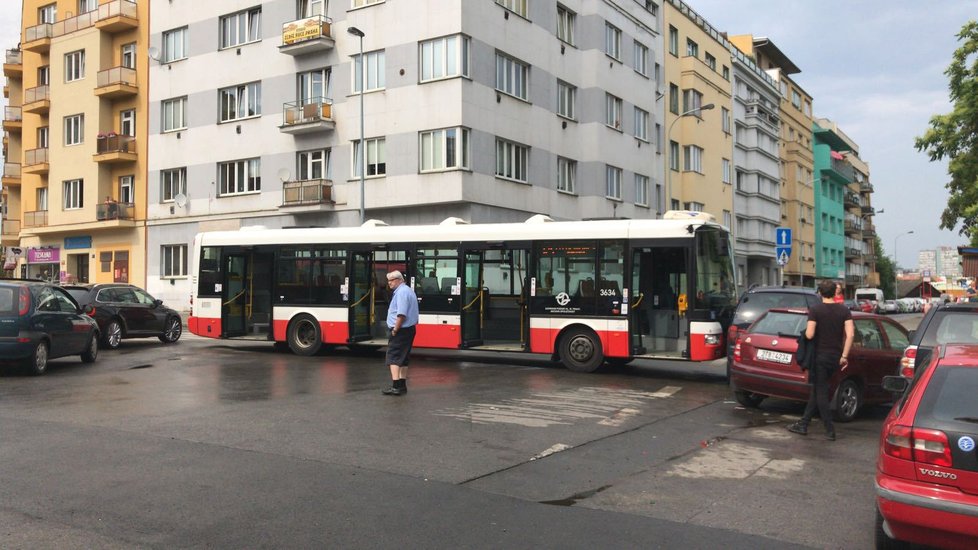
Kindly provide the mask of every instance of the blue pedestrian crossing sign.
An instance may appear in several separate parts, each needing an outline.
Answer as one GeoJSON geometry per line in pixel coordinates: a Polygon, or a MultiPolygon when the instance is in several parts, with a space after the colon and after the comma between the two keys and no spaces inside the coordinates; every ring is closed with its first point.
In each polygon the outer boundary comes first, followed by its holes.
{"type": "MultiPolygon", "coordinates": [[[[792,244],[792,229],[787,227],[778,227],[776,230],[776,247],[786,247],[790,248],[792,244]]],[[[789,253],[790,256],[790,250],[789,253]]]]}
{"type": "Polygon", "coordinates": [[[786,265],[791,254],[791,247],[780,247],[776,247],[776,258],[778,263],[782,266],[786,265]]]}

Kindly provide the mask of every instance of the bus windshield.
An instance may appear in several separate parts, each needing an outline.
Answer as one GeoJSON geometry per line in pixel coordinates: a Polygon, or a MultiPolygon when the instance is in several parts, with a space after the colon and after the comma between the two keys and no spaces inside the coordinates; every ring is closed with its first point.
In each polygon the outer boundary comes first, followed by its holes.
{"type": "Polygon", "coordinates": [[[736,304],[736,288],[733,276],[733,265],[729,238],[727,234],[710,227],[705,227],[698,230],[696,253],[696,284],[697,294],[696,309],[709,309],[711,319],[725,318],[732,312],[736,304]]]}

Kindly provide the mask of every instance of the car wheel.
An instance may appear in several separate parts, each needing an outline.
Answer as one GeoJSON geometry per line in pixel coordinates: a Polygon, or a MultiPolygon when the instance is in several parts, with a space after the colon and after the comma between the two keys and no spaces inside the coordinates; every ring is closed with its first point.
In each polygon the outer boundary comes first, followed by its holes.
{"type": "Polygon", "coordinates": [[[30,374],[37,376],[43,375],[47,372],[48,356],[48,343],[43,341],[38,343],[33,353],[26,363],[30,374]]]}
{"type": "Polygon", "coordinates": [[[857,416],[861,409],[862,403],[862,398],[861,391],[857,383],[851,379],[846,379],[841,382],[836,393],[836,407],[834,413],[835,420],[842,422],[850,422],[857,416]]]}
{"type": "Polygon", "coordinates": [[[741,390],[736,390],[734,393],[737,402],[746,408],[758,408],[761,403],[767,397],[764,395],[741,390]]]}
{"type": "Polygon", "coordinates": [[[601,344],[596,334],[591,330],[579,328],[569,330],[560,341],[560,359],[567,369],[576,372],[588,373],[596,370],[604,360],[601,344]]]}
{"type": "Polygon", "coordinates": [[[95,362],[98,356],[99,348],[99,338],[97,333],[93,333],[90,339],[89,345],[85,351],[81,355],[81,360],[85,363],[91,363],[95,362]]]}
{"type": "Polygon", "coordinates": [[[107,324],[103,341],[104,345],[109,349],[117,349],[121,343],[122,335],[122,329],[121,324],[118,320],[114,319],[107,324]]]}
{"type": "Polygon", "coordinates": [[[875,548],[879,550],[901,550],[910,548],[909,544],[890,538],[886,533],[883,527],[884,520],[878,508],[876,509],[875,532],[875,548]]]}
{"type": "Polygon", "coordinates": [[[176,317],[171,317],[166,322],[166,327],[163,333],[159,336],[159,340],[166,344],[177,342],[182,334],[182,323],[180,319],[176,317]]]}
{"type": "Polygon", "coordinates": [[[318,321],[310,315],[299,315],[289,325],[287,333],[287,338],[290,349],[297,355],[308,356],[315,355],[319,350],[322,344],[322,338],[318,321]]]}

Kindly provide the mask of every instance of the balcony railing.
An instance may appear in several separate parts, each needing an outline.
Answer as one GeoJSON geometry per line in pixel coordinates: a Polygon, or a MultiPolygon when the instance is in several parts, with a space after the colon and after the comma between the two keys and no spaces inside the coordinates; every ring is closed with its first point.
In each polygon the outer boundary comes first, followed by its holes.
{"type": "Polygon", "coordinates": [[[328,203],[332,203],[331,194],[332,181],[323,179],[310,180],[291,181],[283,183],[283,206],[296,206],[328,203]]]}
{"type": "Polygon", "coordinates": [[[22,108],[18,106],[6,106],[4,113],[4,121],[17,122],[22,122],[22,108]]]}
{"type": "Polygon", "coordinates": [[[844,222],[844,231],[847,233],[852,233],[861,231],[862,227],[861,223],[846,219],[844,222]]]}
{"type": "Polygon", "coordinates": [[[44,85],[26,89],[24,95],[24,105],[40,101],[45,101],[50,100],[50,88],[48,85],[44,85]]]}
{"type": "Polygon", "coordinates": [[[851,192],[846,192],[844,198],[844,204],[848,206],[860,206],[859,196],[858,194],[851,192]]]}
{"type": "Polygon", "coordinates": [[[92,27],[97,20],[98,10],[93,10],[52,24],[52,36],[56,37],[75,32],[87,28],[92,27]]]}
{"type": "Polygon", "coordinates": [[[3,178],[19,178],[22,176],[21,165],[20,163],[5,162],[3,166],[3,178]]]}
{"type": "Polygon", "coordinates": [[[24,166],[27,167],[49,163],[49,148],[39,148],[25,151],[25,159],[24,166]]]}
{"type": "Polygon", "coordinates": [[[328,98],[317,97],[295,102],[285,103],[283,107],[283,123],[280,129],[285,133],[301,134],[330,129],[334,127],[331,110],[332,100],[328,98]]]}
{"type": "Polygon", "coordinates": [[[136,70],[131,68],[118,66],[98,72],[97,75],[96,87],[102,87],[117,84],[123,84],[132,86],[136,86],[136,70]]]}
{"type": "Polygon", "coordinates": [[[115,135],[104,135],[103,137],[99,137],[96,142],[96,154],[113,153],[113,152],[136,153],[135,137],[115,135]]]}
{"type": "Polygon", "coordinates": [[[844,160],[832,158],[831,161],[831,168],[840,175],[848,182],[854,181],[855,174],[854,169],[850,163],[844,160]]]}
{"type": "Polygon", "coordinates": [[[48,210],[41,210],[37,211],[29,211],[24,213],[23,227],[42,227],[48,225],[48,210]]]}
{"type": "Polygon", "coordinates": [[[21,229],[21,225],[20,220],[10,219],[3,219],[2,222],[2,229],[0,229],[0,233],[4,235],[15,235],[19,234],[21,229]]]}
{"type": "Polygon", "coordinates": [[[98,15],[96,25],[99,29],[109,32],[116,32],[128,29],[135,28],[138,24],[137,8],[136,3],[130,0],[113,0],[109,2],[101,4],[98,8],[98,15]]]}
{"type": "Polygon", "coordinates": [[[50,22],[28,27],[25,31],[25,43],[29,43],[37,40],[48,39],[52,38],[53,34],[53,26],[50,22]]]}
{"type": "Polygon", "coordinates": [[[18,49],[7,49],[6,52],[5,63],[13,65],[22,65],[22,51],[18,49]]]}
{"type": "Polygon", "coordinates": [[[98,221],[119,220],[130,220],[134,219],[134,205],[131,203],[103,203],[97,205],[96,214],[98,221]]]}
{"type": "Polygon", "coordinates": [[[292,55],[301,55],[333,48],[334,41],[331,35],[331,19],[321,15],[316,15],[284,23],[282,29],[282,44],[279,49],[284,53],[292,55]]]}

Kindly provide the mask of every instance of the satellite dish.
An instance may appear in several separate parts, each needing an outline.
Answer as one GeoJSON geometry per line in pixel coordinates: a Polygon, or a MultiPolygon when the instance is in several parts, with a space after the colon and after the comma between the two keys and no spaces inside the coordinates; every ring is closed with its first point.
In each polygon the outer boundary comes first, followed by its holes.
{"type": "Polygon", "coordinates": [[[286,168],[281,168],[283,169],[278,170],[277,175],[281,182],[285,182],[289,181],[291,177],[290,171],[286,168]]]}
{"type": "Polygon", "coordinates": [[[156,61],[160,61],[160,50],[156,47],[149,47],[148,50],[148,56],[152,59],[156,61]]]}
{"type": "Polygon", "coordinates": [[[174,201],[176,205],[182,208],[186,206],[188,198],[184,193],[179,193],[174,197],[174,201]]]}

